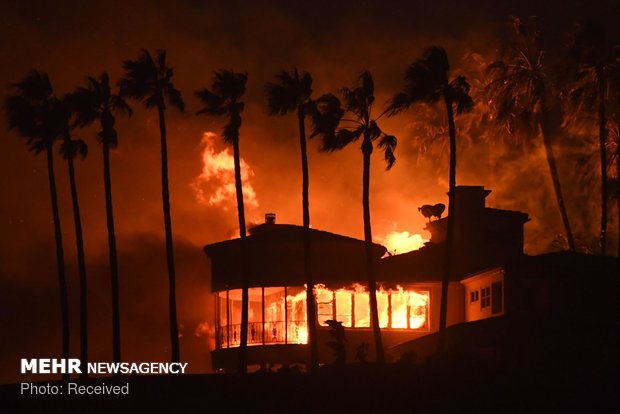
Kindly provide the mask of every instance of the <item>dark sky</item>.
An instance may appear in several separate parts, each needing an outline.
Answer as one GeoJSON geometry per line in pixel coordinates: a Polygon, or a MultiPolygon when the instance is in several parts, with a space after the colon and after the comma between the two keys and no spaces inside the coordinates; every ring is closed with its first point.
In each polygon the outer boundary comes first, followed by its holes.
{"type": "MultiPolygon", "coordinates": [[[[264,107],[263,86],[276,72],[295,65],[312,73],[316,95],[351,85],[362,69],[369,69],[375,77],[377,102],[380,106],[400,87],[403,71],[428,45],[439,44],[447,48],[454,70],[472,63],[462,58],[471,53],[492,54],[498,30],[510,14],[524,16],[538,15],[552,53],[565,40],[577,18],[595,18],[605,22],[613,38],[618,39],[618,8],[615,1],[588,2],[404,1],[236,1],[209,2],[185,1],[4,1],[0,7],[0,93],[3,102],[12,84],[34,68],[48,73],[59,95],[83,84],[85,76],[108,71],[115,82],[122,74],[122,60],[136,57],[140,48],[165,48],[175,72],[174,82],[184,95],[187,107],[185,114],[167,111],[170,158],[171,201],[178,267],[180,323],[182,327],[182,354],[195,372],[208,368],[208,333],[209,289],[206,278],[207,265],[200,246],[231,237],[237,228],[234,198],[211,206],[197,199],[196,184],[210,195],[223,181],[196,182],[202,170],[203,132],[220,132],[220,122],[193,114],[200,108],[192,92],[210,85],[213,71],[221,67],[248,71],[249,77],[241,137],[241,155],[251,170],[249,182],[256,193],[256,203],[247,207],[249,221],[260,221],[264,212],[277,212],[279,223],[301,223],[299,155],[295,121],[292,117],[269,118],[264,107]]],[[[0,320],[4,339],[0,347],[1,382],[17,380],[17,357],[60,356],[58,295],[53,252],[54,243],[45,159],[28,153],[22,139],[7,130],[4,115],[0,123],[0,320]]],[[[126,359],[153,360],[168,358],[167,321],[158,128],[156,113],[133,103],[135,114],[130,120],[118,119],[119,147],[112,155],[113,185],[120,260],[124,347],[126,359]]],[[[423,233],[424,220],[415,207],[425,203],[446,202],[447,178],[429,167],[437,160],[415,161],[411,139],[414,110],[398,117],[382,120],[381,127],[400,138],[395,168],[387,173],[380,156],[374,156],[371,187],[374,234],[379,241],[391,231],[423,233]]],[[[92,359],[110,360],[109,293],[101,154],[94,127],[76,132],[90,144],[89,158],[77,163],[78,185],[83,218],[90,285],[92,359]]],[[[361,184],[361,153],[356,145],[332,155],[319,153],[316,141],[310,145],[312,227],[358,237],[362,237],[361,184]]],[[[559,228],[555,215],[547,215],[550,203],[516,194],[508,179],[520,175],[519,167],[503,166],[499,179],[491,180],[470,155],[459,171],[459,183],[485,185],[495,191],[488,201],[495,207],[527,210],[532,217],[526,242],[530,252],[546,251],[559,228]]],[[[72,325],[77,326],[77,282],[72,221],[66,166],[58,159],[56,165],[72,306],[72,325]]],[[[214,152],[225,150],[219,139],[214,139],[214,152]]],[[[73,351],[77,350],[77,329],[73,330],[73,351]]]]}

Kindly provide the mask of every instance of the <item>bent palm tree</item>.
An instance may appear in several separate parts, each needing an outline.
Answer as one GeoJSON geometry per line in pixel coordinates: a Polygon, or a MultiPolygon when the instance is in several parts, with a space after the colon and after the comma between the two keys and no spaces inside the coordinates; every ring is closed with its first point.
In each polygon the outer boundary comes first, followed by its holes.
{"type": "Polygon", "coordinates": [[[204,106],[196,115],[204,114],[213,116],[226,117],[227,121],[222,133],[225,143],[233,146],[236,197],[238,214],[240,242],[241,249],[242,307],[239,357],[239,373],[247,373],[247,342],[249,321],[248,317],[249,291],[246,237],[246,229],[240,159],[239,138],[239,132],[242,121],[241,114],[244,108],[244,104],[241,98],[244,94],[246,89],[247,73],[241,73],[230,70],[220,70],[215,73],[211,89],[203,89],[195,92],[195,96],[201,101],[204,106]]]}
{"type": "Polygon", "coordinates": [[[534,25],[530,27],[517,18],[511,18],[512,37],[510,46],[504,59],[493,63],[487,68],[493,80],[487,85],[493,114],[498,122],[510,125],[510,129],[522,129],[534,137],[541,135],[558,208],[570,250],[575,250],[575,243],[565,203],[553,147],[553,136],[559,126],[557,111],[549,102],[551,91],[550,79],[545,67],[540,30],[534,25]]]}
{"type": "Polygon", "coordinates": [[[158,50],[154,59],[147,50],[142,49],[137,60],[126,60],[123,64],[125,75],[118,83],[120,90],[120,96],[132,98],[142,102],[147,108],[157,108],[159,119],[161,155],[162,204],[163,208],[167,263],[169,279],[169,317],[171,344],[171,358],[173,362],[180,362],[179,338],[176,305],[176,282],[174,258],[168,175],[168,159],[165,117],[166,103],[167,103],[183,112],[185,107],[181,94],[172,84],[173,70],[166,65],[166,50],[158,50]]]}
{"type": "MultiPolygon", "coordinates": [[[[37,155],[45,151],[47,158],[47,166],[53,219],[56,250],[56,261],[59,286],[62,334],[62,359],[69,359],[70,335],[68,299],[62,235],[57,196],[53,158],[53,144],[62,134],[54,115],[57,100],[54,96],[52,86],[46,73],[31,71],[21,82],[11,85],[15,90],[15,94],[8,97],[4,105],[8,116],[9,129],[15,129],[20,135],[26,139],[28,150],[37,155]]],[[[68,379],[68,373],[63,378],[68,379]]]]}
{"type": "Polygon", "coordinates": [[[458,114],[470,110],[473,106],[473,101],[469,94],[469,85],[463,75],[449,80],[449,64],[446,51],[440,47],[434,46],[426,49],[421,58],[415,61],[406,71],[404,91],[396,95],[389,104],[387,111],[391,116],[408,108],[414,103],[425,103],[431,105],[442,100],[446,110],[450,143],[449,148],[450,165],[449,176],[449,197],[446,242],[446,251],[443,270],[438,343],[438,349],[442,351],[444,344],[444,334],[447,322],[448,285],[453,272],[452,261],[454,246],[454,226],[456,175],[456,131],[454,119],[454,110],[458,114]]]}
{"type": "MultiPolygon", "coordinates": [[[[367,273],[372,325],[377,362],[385,362],[384,353],[379,322],[376,291],[377,287],[372,250],[372,236],[369,194],[370,172],[370,161],[373,150],[373,143],[377,141],[379,146],[383,151],[388,170],[392,167],[395,161],[394,151],[397,143],[396,137],[385,133],[378,126],[377,119],[373,119],[371,111],[375,100],[374,93],[374,82],[371,74],[367,71],[363,71],[358,78],[359,85],[353,89],[343,87],[344,109],[352,115],[352,119],[340,118],[341,125],[334,135],[330,134],[324,137],[322,149],[329,152],[342,149],[350,143],[362,138],[361,148],[363,156],[363,212],[367,273]]],[[[333,98],[326,101],[329,106],[334,106],[333,98]]],[[[330,112],[338,114],[338,110],[330,112]]]]}
{"type": "Polygon", "coordinates": [[[292,73],[284,71],[276,75],[277,83],[270,82],[266,84],[266,93],[270,115],[284,115],[296,110],[298,122],[302,171],[302,203],[304,234],[303,244],[304,252],[304,271],[306,283],[308,334],[310,349],[310,366],[313,370],[318,368],[319,360],[318,346],[316,334],[316,304],[314,294],[314,283],[311,264],[312,260],[310,242],[309,183],[309,174],[306,139],[305,118],[312,113],[313,102],[311,98],[312,90],[312,79],[309,73],[305,72],[300,76],[296,67],[292,73]]]}
{"type": "Polygon", "coordinates": [[[98,120],[101,128],[97,135],[99,141],[102,145],[104,177],[105,203],[108,238],[112,301],[112,334],[113,356],[115,362],[121,362],[120,315],[118,265],[113,211],[110,166],[110,149],[116,148],[118,141],[118,136],[115,126],[114,112],[124,113],[131,117],[132,110],[120,96],[112,93],[108,75],[105,71],[98,80],[92,77],[87,77],[88,87],[81,87],[70,97],[76,113],[76,122],[78,126],[84,127],[98,120]]]}

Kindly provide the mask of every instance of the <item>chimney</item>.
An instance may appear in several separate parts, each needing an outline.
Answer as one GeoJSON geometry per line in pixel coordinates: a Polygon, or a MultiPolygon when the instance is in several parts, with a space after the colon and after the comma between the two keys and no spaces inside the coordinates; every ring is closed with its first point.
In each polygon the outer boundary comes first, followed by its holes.
{"type": "Polygon", "coordinates": [[[266,213],[265,216],[265,224],[275,224],[276,222],[276,213],[266,213]]]}

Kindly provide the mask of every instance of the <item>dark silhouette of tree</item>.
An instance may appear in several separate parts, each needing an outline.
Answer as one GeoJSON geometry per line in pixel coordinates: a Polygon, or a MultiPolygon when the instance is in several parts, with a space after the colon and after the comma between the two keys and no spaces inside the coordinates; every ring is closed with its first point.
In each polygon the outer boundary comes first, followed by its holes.
{"type": "MultiPolygon", "coordinates": [[[[353,118],[341,118],[340,126],[334,135],[326,135],[323,140],[323,145],[322,149],[329,152],[342,149],[350,143],[362,138],[361,148],[363,156],[363,201],[364,237],[365,238],[367,274],[371,313],[371,325],[373,329],[374,342],[376,351],[376,358],[379,363],[385,361],[379,322],[376,292],[375,264],[372,255],[372,236],[369,194],[370,172],[370,161],[373,150],[373,144],[376,140],[383,151],[388,170],[392,167],[395,161],[394,151],[397,143],[396,137],[385,133],[378,127],[377,120],[372,118],[371,110],[375,100],[374,93],[374,82],[371,74],[367,71],[363,71],[358,78],[359,85],[353,89],[347,88],[342,89],[345,112],[343,116],[349,113],[353,118]]],[[[335,105],[333,100],[327,100],[327,107],[335,105]]],[[[332,110],[331,113],[339,113],[332,110]]]]}
{"type": "Polygon", "coordinates": [[[246,234],[246,228],[240,159],[239,138],[239,132],[242,121],[241,114],[244,108],[244,102],[240,100],[246,91],[247,73],[235,72],[231,70],[218,70],[214,76],[211,89],[202,89],[195,92],[195,96],[200,100],[204,107],[195,114],[203,114],[221,117],[225,117],[227,121],[222,133],[225,143],[233,146],[236,196],[238,215],[241,255],[240,259],[242,282],[242,309],[239,360],[239,373],[247,373],[247,361],[248,317],[249,291],[246,234]]]}
{"type": "MultiPolygon", "coordinates": [[[[52,86],[46,73],[36,71],[32,71],[19,82],[12,85],[15,95],[10,95],[5,102],[5,108],[8,118],[9,129],[14,129],[25,139],[29,151],[37,155],[45,151],[47,158],[47,166],[53,218],[56,252],[56,259],[60,299],[62,335],[62,358],[68,359],[70,347],[70,333],[68,299],[61,225],[59,213],[53,159],[53,147],[54,141],[62,136],[62,126],[58,121],[58,99],[54,96],[52,86]]],[[[70,377],[66,374],[62,376],[68,381],[70,377]]]]}
{"type": "MultiPolygon", "coordinates": [[[[86,267],[85,258],[82,225],[77,186],[75,179],[75,171],[74,160],[78,155],[83,159],[87,156],[88,150],[87,144],[81,139],[72,137],[71,134],[73,127],[70,119],[72,115],[68,95],[60,103],[59,120],[62,119],[63,129],[63,141],[60,147],[60,153],[67,162],[68,166],[70,188],[75,226],[77,259],[78,263],[80,307],[80,348],[81,354],[80,358],[82,367],[86,367],[88,360],[88,300],[86,267]]],[[[87,371],[84,369],[81,377],[87,378],[87,371]]]]}
{"type": "Polygon", "coordinates": [[[393,115],[408,108],[415,103],[425,103],[430,105],[442,101],[445,106],[448,121],[449,143],[449,197],[446,242],[446,251],[443,270],[438,343],[438,349],[443,350],[447,320],[448,288],[453,271],[452,266],[454,246],[454,226],[456,175],[456,131],[454,119],[454,110],[458,114],[471,110],[473,106],[473,101],[469,94],[470,86],[464,76],[458,76],[451,80],[449,78],[449,64],[446,51],[442,47],[433,46],[426,49],[422,56],[410,65],[405,74],[405,83],[404,90],[393,98],[387,108],[388,114],[393,115]]]}
{"type": "Polygon", "coordinates": [[[115,362],[121,362],[121,343],[118,265],[112,198],[112,188],[110,170],[110,149],[116,148],[118,143],[118,135],[116,130],[114,113],[122,113],[131,116],[132,111],[124,99],[112,92],[108,75],[105,71],[98,80],[92,77],[87,78],[88,86],[80,88],[69,97],[75,112],[76,124],[81,127],[85,127],[99,120],[101,130],[96,135],[102,146],[103,160],[103,172],[105,196],[106,221],[107,225],[112,301],[112,339],[113,357],[115,362]]]}
{"type": "Polygon", "coordinates": [[[606,105],[610,98],[608,77],[614,77],[613,71],[617,68],[614,55],[607,42],[605,29],[601,24],[593,22],[582,22],[576,26],[574,37],[569,47],[569,59],[572,72],[572,87],[569,92],[568,109],[573,118],[589,117],[594,113],[598,124],[598,139],[600,171],[601,199],[601,215],[599,239],[601,254],[605,255],[607,242],[608,202],[609,202],[608,177],[609,162],[607,153],[608,139],[608,125],[606,105]]]}
{"type": "Polygon", "coordinates": [[[296,67],[292,72],[283,71],[276,76],[276,82],[270,82],[266,84],[266,93],[270,115],[284,115],[296,111],[298,122],[302,171],[302,203],[304,234],[303,244],[304,252],[304,271],[306,282],[307,315],[310,350],[310,366],[312,370],[318,369],[319,359],[318,345],[316,333],[316,303],[314,295],[314,283],[311,265],[312,261],[310,237],[309,188],[309,173],[307,151],[305,118],[315,112],[316,105],[311,98],[312,90],[312,78],[309,73],[305,72],[300,75],[296,67]]]}
{"type": "Polygon", "coordinates": [[[173,362],[180,362],[180,353],[176,303],[176,283],[169,190],[168,171],[168,158],[165,113],[168,104],[183,112],[185,107],[180,91],[175,88],[172,82],[173,69],[167,66],[165,50],[158,49],[154,59],[146,49],[142,49],[137,60],[126,60],[123,64],[125,75],[118,83],[120,90],[120,96],[132,98],[142,102],[148,108],[157,108],[159,119],[162,169],[161,167],[162,195],[167,263],[169,279],[169,317],[171,344],[172,353],[171,358],[173,362]]]}
{"type": "Polygon", "coordinates": [[[488,86],[489,97],[494,118],[499,122],[507,124],[511,130],[521,130],[533,138],[541,136],[558,207],[570,250],[575,250],[575,243],[565,203],[553,148],[553,138],[561,124],[561,116],[558,106],[551,103],[553,90],[550,76],[545,65],[541,33],[534,19],[526,23],[515,17],[510,18],[511,36],[507,46],[503,49],[504,57],[488,66],[488,70],[492,80],[488,86]]]}

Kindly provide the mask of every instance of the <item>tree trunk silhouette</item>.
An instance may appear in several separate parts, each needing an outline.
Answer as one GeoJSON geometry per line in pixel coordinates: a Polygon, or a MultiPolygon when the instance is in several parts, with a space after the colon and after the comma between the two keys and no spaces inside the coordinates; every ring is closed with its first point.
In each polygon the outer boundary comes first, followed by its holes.
{"type": "Polygon", "coordinates": [[[597,65],[596,69],[596,73],[598,92],[598,104],[599,137],[600,157],[601,179],[601,213],[600,236],[600,246],[602,255],[606,255],[607,208],[608,196],[607,161],[606,146],[607,131],[606,124],[607,123],[605,107],[605,99],[606,81],[602,65],[597,65]]]}
{"type": "Polygon", "coordinates": [[[366,128],[362,145],[363,159],[363,208],[364,230],[366,261],[371,317],[371,324],[373,331],[377,362],[382,363],[385,361],[378,315],[377,295],[376,297],[377,286],[375,276],[374,261],[372,253],[372,238],[369,197],[370,171],[370,160],[373,149],[371,140],[369,136],[368,128],[366,128]]]}
{"type": "MultiPolygon", "coordinates": [[[[249,314],[248,310],[249,300],[249,285],[247,272],[248,268],[247,261],[248,259],[246,239],[246,230],[242,182],[241,177],[240,152],[238,131],[233,138],[233,151],[235,175],[235,182],[239,227],[241,255],[240,262],[241,260],[242,296],[242,308],[239,356],[239,365],[238,372],[242,374],[247,373],[247,344],[249,321],[249,314]]],[[[237,124],[240,125],[240,119],[237,124]]]]}
{"type": "Polygon", "coordinates": [[[313,289],[314,285],[312,273],[312,260],[310,234],[309,189],[309,173],[307,153],[306,136],[304,120],[305,116],[304,109],[300,106],[298,109],[298,117],[300,140],[302,171],[302,203],[304,234],[303,238],[304,260],[304,271],[306,282],[306,294],[307,310],[308,332],[308,338],[310,350],[310,370],[317,370],[319,363],[319,356],[317,338],[316,332],[317,328],[316,315],[316,303],[313,289]]]}
{"type": "Polygon", "coordinates": [[[120,316],[119,290],[118,267],[115,231],[113,212],[110,165],[109,153],[110,153],[109,143],[105,139],[102,144],[103,156],[104,178],[104,183],[108,240],[111,288],[112,300],[112,338],[113,358],[114,362],[121,362],[120,316]]]}
{"type": "MultiPolygon", "coordinates": [[[[561,217],[570,251],[575,251],[574,237],[572,232],[563,194],[555,157],[551,138],[552,134],[549,125],[549,116],[547,110],[543,110],[541,116],[540,130],[543,140],[545,152],[550,174],[552,181],[557,204],[561,217]]],[[[544,101],[541,106],[545,108],[544,101]]]]}
{"type": "MultiPolygon", "coordinates": [[[[75,226],[76,244],[77,257],[78,261],[79,285],[80,307],[80,358],[82,370],[81,378],[87,378],[87,372],[86,368],[88,360],[88,303],[87,280],[82,227],[78,196],[73,158],[73,153],[67,157],[68,164],[70,187],[75,226]]],[[[69,138],[67,134],[64,139],[68,142],[69,138]]]]}
{"type": "MultiPolygon", "coordinates": [[[[69,359],[70,334],[68,302],[67,286],[65,269],[63,244],[61,227],[58,204],[53,161],[53,148],[51,145],[46,149],[49,184],[53,217],[55,241],[56,247],[56,258],[59,287],[61,316],[62,336],[62,359],[69,359]]],[[[68,373],[62,375],[64,381],[68,381],[70,378],[68,373]]]]}
{"type": "Polygon", "coordinates": [[[446,106],[449,130],[449,147],[450,151],[449,158],[449,192],[447,225],[446,236],[446,245],[442,276],[439,329],[437,346],[439,353],[445,349],[445,330],[447,326],[447,319],[449,284],[452,273],[454,242],[455,206],[456,170],[456,134],[452,102],[449,98],[444,97],[444,101],[446,106]]]}
{"type": "Polygon", "coordinates": [[[167,264],[169,279],[169,319],[171,343],[171,362],[180,362],[180,353],[176,303],[176,291],[175,270],[172,229],[169,196],[168,169],[168,161],[166,131],[165,120],[165,110],[163,104],[159,104],[158,107],[160,134],[161,139],[162,185],[162,198],[164,221],[166,249],[167,264]]]}

